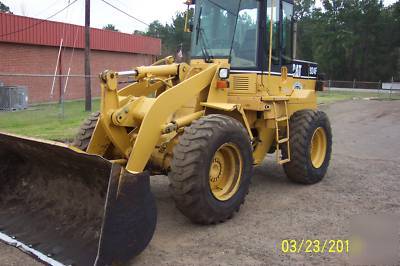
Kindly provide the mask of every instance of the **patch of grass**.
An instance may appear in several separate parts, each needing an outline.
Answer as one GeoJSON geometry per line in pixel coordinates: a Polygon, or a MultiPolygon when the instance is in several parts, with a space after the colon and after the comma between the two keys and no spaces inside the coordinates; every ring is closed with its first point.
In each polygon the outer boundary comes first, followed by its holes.
{"type": "MultiPolygon", "coordinates": [[[[70,101],[65,102],[64,111],[64,118],[61,114],[61,104],[48,104],[32,105],[28,110],[13,112],[0,112],[0,131],[8,132],[28,136],[60,141],[71,140],[77,132],[80,125],[90,113],[84,111],[85,107],[84,101],[70,101]]],[[[93,100],[93,110],[99,110],[99,100],[93,100]]]]}
{"type": "MultiPolygon", "coordinates": [[[[61,116],[61,108],[59,104],[44,104],[31,106],[28,110],[13,112],[0,112],[0,131],[8,132],[28,136],[61,141],[72,140],[78,130],[80,125],[89,114],[84,111],[84,101],[67,101],[65,105],[64,117],[61,116]]],[[[367,98],[388,99],[390,94],[383,94],[360,92],[353,92],[332,91],[328,92],[319,92],[318,103],[321,104],[332,103],[338,101],[367,98]]],[[[93,110],[99,110],[99,99],[93,101],[93,110]]],[[[393,99],[400,99],[400,94],[391,95],[393,99]]]]}
{"type": "Polygon", "coordinates": [[[367,98],[383,100],[386,99],[400,100],[400,94],[398,93],[390,95],[389,93],[368,92],[362,91],[359,92],[355,91],[326,91],[322,92],[318,92],[318,104],[327,104],[339,101],[351,100],[353,99],[357,100],[358,99],[363,99],[367,98]]]}

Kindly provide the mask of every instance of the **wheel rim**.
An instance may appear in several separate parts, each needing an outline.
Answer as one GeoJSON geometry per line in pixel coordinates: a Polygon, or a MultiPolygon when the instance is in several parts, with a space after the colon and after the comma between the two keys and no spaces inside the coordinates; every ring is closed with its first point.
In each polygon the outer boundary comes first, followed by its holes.
{"type": "Polygon", "coordinates": [[[215,154],[211,163],[209,174],[209,185],[212,193],[217,200],[224,201],[228,200],[234,196],[238,189],[241,180],[242,172],[242,157],[240,151],[236,145],[231,143],[228,143],[223,145],[219,148],[215,154]]]}
{"type": "Polygon", "coordinates": [[[327,137],[325,131],[322,127],[318,127],[314,132],[313,136],[311,140],[311,153],[310,151],[312,164],[315,168],[320,168],[323,164],[325,160],[327,147],[327,137]]]}

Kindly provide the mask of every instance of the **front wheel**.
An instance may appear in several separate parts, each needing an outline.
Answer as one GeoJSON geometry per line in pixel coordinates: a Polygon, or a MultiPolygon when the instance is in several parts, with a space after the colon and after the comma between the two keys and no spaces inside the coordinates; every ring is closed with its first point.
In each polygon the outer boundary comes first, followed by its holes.
{"type": "Polygon", "coordinates": [[[74,139],[73,143],[71,144],[75,147],[78,148],[83,151],[86,151],[89,145],[91,139],[94,132],[100,116],[100,112],[91,113],[81,126],[77,134],[74,139]]]}
{"type": "Polygon", "coordinates": [[[222,222],[232,217],[235,211],[238,211],[248,192],[253,169],[252,148],[248,134],[244,127],[235,119],[221,115],[209,115],[194,122],[185,130],[173,152],[173,159],[169,176],[172,194],[178,209],[193,222],[204,224],[212,224],[222,222]]]}
{"type": "MultiPolygon", "coordinates": [[[[286,174],[289,179],[295,182],[305,184],[313,184],[322,180],[326,174],[329,165],[332,149],[332,136],[330,123],[326,114],[322,111],[306,110],[302,110],[293,114],[293,115],[290,119],[290,139],[291,161],[283,165],[286,174]]],[[[286,159],[287,151],[283,148],[283,154],[286,159]]]]}

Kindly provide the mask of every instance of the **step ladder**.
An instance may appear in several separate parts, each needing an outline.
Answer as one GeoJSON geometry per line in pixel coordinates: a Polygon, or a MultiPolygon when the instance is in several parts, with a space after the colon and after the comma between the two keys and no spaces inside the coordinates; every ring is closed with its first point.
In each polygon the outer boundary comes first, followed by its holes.
{"type": "Polygon", "coordinates": [[[279,102],[278,104],[275,100],[273,103],[275,115],[275,119],[276,137],[276,159],[278,163],[282,165],[291,161],[290,154],[290,145],[289,141],[290,137],[289,125],[288,104],[287,100],[284,100],[279,102]],[[285,136],[281,136],[280,132],[279,123],[282,122],[286,122],[286,131],[285,136]],[[281,149],[281,145],[286,145],[287,151],[288,151],[287,158],[283,158],[282,150],[281,149]],[[277,105],[282,103],[283,102],[285,107],[284,112],[284,114],[280,114],[278,110],[277,105]]]}

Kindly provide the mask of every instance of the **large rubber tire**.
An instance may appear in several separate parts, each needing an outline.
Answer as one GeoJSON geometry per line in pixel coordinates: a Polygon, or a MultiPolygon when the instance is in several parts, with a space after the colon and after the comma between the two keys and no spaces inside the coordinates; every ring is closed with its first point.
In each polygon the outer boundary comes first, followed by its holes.
{"type": "MultiPolygon", "coordinates": [[[[303,184],[314,184],[320,182],[326,174],[330,161],[332,149],[332,134],[329,120],[326,114],[322,111],[306,110],[302,110],[293,114],[289,121],[290,131],[290,139],[291,161],[283,166],[286,174],[289,179],[295,182],[303,184]],[[318,167],[315,167],[311,158],[311,145],[314,134],[318,130],[325,132],[326,142],[326,150],[325,154],[321,159],[318,167]]],[[[287,157],[287,151],[283,148],[283,156],[287,157]]]]}
{"type": "Polygon", "coordinates": [[[83,151],[86,151],[90,142],[92,136],[98,121],[100,114],[100,112],[95,112],[88,116],[88,117],[81,126],[79,130],[77,135],[76,135],[72,144],[74,147],[78,148],[83,151]]]}
{"type": "Polygon", "coordinates": [[[241,123],[234,119],[227,116],[219,115],[209,115],[194,122],[185,131],[179,139],[179,143],[174,147],[171,169],[169,175],[171,192],[178,209],[193,222],[203,224],[214,224],[219,223],[231,218],[240,208],[243,203],[248,192],[253,172],[253,165],[252,148],[248,133],[241,123]],[[228,199],[224,200],[220,200],[212,193],[210,174],[210,167],[215,161],[214,157],[220,148],[232,144],[237,148],[236,152],[240,154],[242,165],[241,177],[237,183],[238,187],[228,199]]]}

